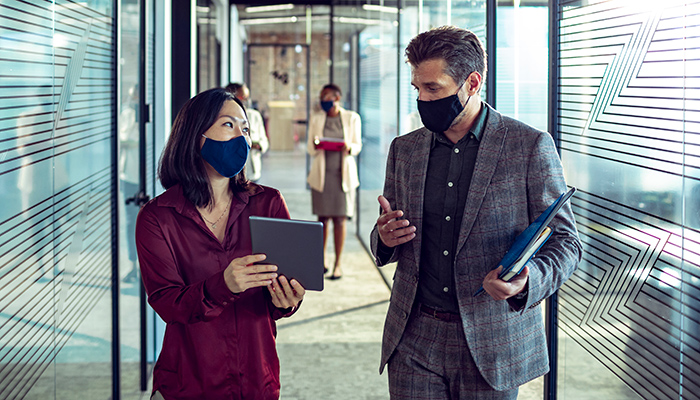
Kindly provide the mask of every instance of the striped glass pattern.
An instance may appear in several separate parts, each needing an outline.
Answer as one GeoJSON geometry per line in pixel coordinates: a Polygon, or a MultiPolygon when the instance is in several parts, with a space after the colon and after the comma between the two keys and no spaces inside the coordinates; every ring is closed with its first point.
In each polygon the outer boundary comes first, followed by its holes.
{"type": "Polygon", "coordinates": [[[111,393],[111,247],[112,181],[111,144],[114,133],[113,70],[114,66],[112,2],[97,0],[81,2],[3,0],[0,4],[0,399],[37,398],[64,398],[78,385],[93,398],[107,398],[111,393]]]}
{"type": "Polygon", "coordinates": [[[568,183],[579,189],[572,203],[585,253],[578,269],[560,291],[559,318],[559,398],[589,398],[700,399],[700,118],[700,1],[662,1],[562,1],[558,10],[560,47],[558,53],[560,68],[558,114],[561,152],[568,183]]]}

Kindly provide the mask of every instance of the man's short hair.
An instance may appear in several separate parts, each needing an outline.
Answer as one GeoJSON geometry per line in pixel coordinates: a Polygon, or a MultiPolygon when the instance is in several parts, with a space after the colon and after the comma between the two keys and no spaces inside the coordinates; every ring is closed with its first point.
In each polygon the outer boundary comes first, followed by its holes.
{"type": "Polygon", "coordinates": [[[327,89],[329,89],[335,92],[340,96],[342,96],[342,92],[339,86],[335,85],[336,84],[329,83],[322,87],[321,93],[327,89]]]}
{"type": "Polygon", "coordinates": [[[453,26],[441,26],[419,34],[410,41],[405,51],[408,63],[414,68],[425,61],[433,59],[443,59],[446,64],[445,73],[451,77],[458,85],[464,82],[471,73],[475,71],[481,74],[483,82],[486,76],[486,53],[482,43],[476,35],[471,31],[453,26]]]}
{"type": "Polygon", "coordinates": [[[225,89],[230,93],[236,96],[239,90],[243,88],[246,84],[235,82],[233,82],[228,85],[227,85],[225,89]]]}

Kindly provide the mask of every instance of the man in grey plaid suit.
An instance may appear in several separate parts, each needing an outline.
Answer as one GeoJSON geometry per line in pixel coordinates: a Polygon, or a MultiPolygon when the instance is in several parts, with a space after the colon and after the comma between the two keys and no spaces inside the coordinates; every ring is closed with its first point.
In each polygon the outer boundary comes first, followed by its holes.
{"type": "Polygon", "coordinates": [[[379,198],[381,213],[371,234],[371,246],[377,265],[398,262],[384,331],[380,371],[388,364],[391,399],[515,399],[520,385],[548,372],[549,368],[540,302],[556,291],[575,269],[581,257],[582,250],[570,204],[564,205],[550,225],[554,233],[518,276],[509,282],[498,279],[498,264],[516,236],[567,189],[561,163],[550,135],[499,113],[481,101],[479,93],[485,78],[486,55],[480,40],[470,31],[455,27],[441,27],[419,34],[407,46],[406,55],[412,71],[412,84],[418,93],[418,108],[424,127],[393,140],[388,156],[384,192],[379,198]],[[483,284],[486,293],[473,296],[483,284]]]}

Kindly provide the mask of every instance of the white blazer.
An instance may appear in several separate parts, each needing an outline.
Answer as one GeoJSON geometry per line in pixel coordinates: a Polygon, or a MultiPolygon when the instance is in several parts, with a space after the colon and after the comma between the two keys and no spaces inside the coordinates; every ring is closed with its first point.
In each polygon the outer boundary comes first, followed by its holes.
{"type": "MultiPolygon", "coordinates": [[[[344,157],[342,165],[342,188],[344,192],[348,192],[359,187],[359,179],[355,157],[360,153],[362,148],[361,133],[361,121],[360,116],[356,112],[340,108],[340,115],[344,139],[350,150],[350,154],[344,157]]],[[[310,117],[307,144],[307,151],[313,159],[307,181],[312,189],[322,192],[325,184],[325,150],[316,149],[314,143],[314,137],[323,137],[326,117],[326,112],[314,112],[310,117]]]]}
{"type": "Polygon", "coordinates": [[[250,137],[252,143],[258,143],[261,148],[260,150],[250,148],[249,157],[246,164],[246,172],[247,178],[254,182],[261,178],[262,164],[262,155],[269,149],[269,142],[267,137],[263,119],[260,113],[254,109],[250,108],[246,110],[249,121],[250,137]]]}

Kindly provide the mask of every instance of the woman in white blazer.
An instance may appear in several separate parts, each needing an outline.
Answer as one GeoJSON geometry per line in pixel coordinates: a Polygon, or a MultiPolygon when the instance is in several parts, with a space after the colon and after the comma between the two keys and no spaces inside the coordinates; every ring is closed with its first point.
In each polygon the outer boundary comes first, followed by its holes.
{"type": "Polygon", "coordinates": [[[336,257],[333,272],[329,279],[338,279],[343,276],[340,263],[346,232],[346,220],[354,215],[355,195],[359,180],[355,158],[360,152],[362,147],[361,136],[361,120],[358,113],[341,108],[339,104],[342,94],[340,88],[333,84],[328,84],[321,89],[320,100],[323,111],[313,113],[310,118],[307,145],[308,152],[313,159],[307,180],[312,190],[312,211],[324,225],[324,250],[327,239],[330,219],[333,219],[334,241],[336,257]]]}
{"type": "Polygon", "coordinates": [[[250,89],[243,83],[234,82],[228,85],[226,89],[241,101],[245,105],[245,109],[248,117],[249,125],[250,148],[249,157],[245,166],[247,178],[254,182],[258,181],[261,177],[262,167],[262,155],[267,152],[269,145],[263,118],[259,111],[250,106],[250,89]]]}

